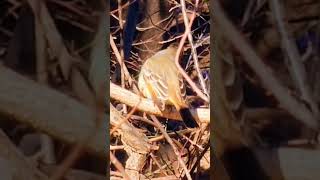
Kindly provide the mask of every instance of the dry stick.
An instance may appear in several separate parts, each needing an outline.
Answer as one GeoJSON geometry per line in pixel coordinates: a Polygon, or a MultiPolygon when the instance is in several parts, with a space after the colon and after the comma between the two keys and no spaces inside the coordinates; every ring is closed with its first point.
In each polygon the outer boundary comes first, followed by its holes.
{"type": "Polygon", "coordinates": [[[117,150],[123,150],[124,148],[124,146],[122,145],[115,145],[117,146],[110,145],[110,151],[117,150]]]}
{"type": "MultiPolygon", "coordinates": [[[[168,20],[173,16],[173,14],[169,14],[171,15],[159,21],[154,24],[149,25],[151,26],[145,27],[139,27],[139,25],[143,23],[143,21],[137,25],[136,29],[138,29],[136,30],[142,32],[144,31],[156,28],[157,29],[159,29],[159,25],[168,20]]],[[[166,26],[167,26],[170,24],[168,23],[166,26]]]]}
{"type": "Polygon", "coordinates": [[[173,37],[167,40],[165,40],[158,43],[160,44],[165,44],[176,40],[177,39],[181,38],[183,35],[179,35],[174,37],[173,37]]]}
{"type": "Polygon", "coordinates": [[[152,126],[156,126],[154,122],[144,117],[133,115],[131,117],[132,120],[139,120],[148,124],[152,126]]]}
{"type": "MultiPolygon", "coordinates": [[[[118,0],[118,12],[119,20],[118,20],[119,22],[120,30],[123,31],[123,27],[122,12],[122,8],[120,7],[122,3],[122,1],[120,0],[118,0]]],[[[123,68],[121,68],[121,87],[124,88],[125,88],[125,76],[123,68]]],[[[120,53],[121,62],[120,67],[123,67],[124,65],[124,52],[123,48],[122,49],[121,47],[120,53]]],[[[120,42],[121,46],[122,48],[124,41],[123,43],[122,33],[120,33],[120,42]]],[[[128,112],[127,107],[124,103],[123,109],[125,114],[126,113],[128,112]]]]}
{"type": "Polygon", "coordinates": [[[121,127],[122,135],[126,135],[124,136],[126,137],[122,136],[123,140],[127,141],[138,141],[141,143],[139,144],[129,146],[131,147],[135,146],[136,148],[134,149],[138,150],[138,147],[144,154],[144,152],[148,152],[151,150],[158,150],[158,147],[154,145],[152,145],[147,141],[149,141],[145,134],[141,133],[138,129],[133,126],[133,125],[126,121],[124,121],[122,120],[125,119],[113,106],[110,106],[110,122],[112,125],[116,125],[122,122],[123,121],[123,125],[122,123],[121,127]]]}
{"type": "MultiPolygon", "coordinates": [[[[46,47],[46,43],[45,36],[43,32],[43,29],[41,25],[41,21],[38,15],[36,15],[35,18],[35,27],[37,36],[36,37],[36,52],[37,66],[36,64],[37,72],[37,81],[41,83],[42,84],[47,84],[48,77],[47,70],[47,64],[46,47]]],[[[42,146],[42,150],[41,150],[44,157],[44,161],[47,163],[55,163],[56,159],[54,153],[54,147],[53,142],[49,135],[45,134],[46,133],[42,133],[40,134],[42,146]]],[[[34,10],[32,11],[36,12],[39,12],[39,8],[40,2],[35,2],[35,5],[33,6],[34,10]]]]}
{"type": "MultiPolygon", "coordinates": [[[[138,104],[135,106],[133,108],[127,115],[124,119],[120,120],[122,121],[115,125],[115,126],[110,132],[110,134],[113,134],[122,124],[123,123],[127,121],[131,116],[132,115],[133,115],[137,108],[137,107],[140,103],[139,101],[138,104]]],[[[110,107],[114,107],[113,106],[110,102],[110,107]]]]}
{"type": "Polygon", "coordinates": [[[122,177],[122,174],[116,171],[110,171],[110,176],[115,176],[122,177]]]}
{"type": "Polygon", "coordinates": [[[125,179],[130,180],[129,176],[127,175],[124,168],[114,155],[110,152],[110,160],[115,166],[122,174],[122,175],[124,178],[125,179]]]}
{"type": "Polygon", "coordinates": [[[122,0],[118,0],[118,9],[119,23],[120,29],[123,30],[123,25],[122,14],[122,10],[121,3],[122,5],[122,0]]]}
{"type": "Polygon", "coordinates": [[[191,169],[190,172],[193,172],[197,166],[200,162],[200,161],[210,147],[210,142],[207,142],[209,143],[205,145],[204,149],[199,156],[199,157],[191,169]]]}
{"type": "Polygon", "coordinates": [[[75,147],[73,147],[71,152],[70,153],[67,157],[57,169],[50,179],[51,180],[60,180],[66,174],[69,169],[75,162],[83,152],[83,149],[84,147],[82,143],[77,143],[75,147]]]}
{"type": "Polygon", "coordinates": [[[306,100],[310,105],[312,110],[315,114],[317,118],[319,114],[319,111],[315,102],[314,101],[310,92],[310,87],[306,82],[306,74],[302,60],[294,43],[292,39],[290,39],[284,23],[283,20],[284,18],[281,11],[281,6],[279,2],[275,0],[270,0],[270,5],[271,10],[273,13],[280,33],[282,38],[283,48],[285,49],[289,59],[291,66],[289,69],[291,68],[291,76],[293,76],[293,79],[302,96],[302,98],[306,100]]]}
{"type": "Polygon", "coordinates": [[[251,13],[251,11],[256,1],[254,0],[250,0],[248,4],[247,5],[245,12],[241,21],[241,27],[243,27],[248,21],[250,17],[251,13]]]}
{"type": "MultiPolygon", "coordinates": [[[[133,3],[138,0],[132,0],[134,1],[129,1],[127,2],[123,5],[117,5],[121,7],[120,8],[121,10],[128,7],[133,3]]],[[[110,14],[113,14],[119,11],[119,9],[114,9],[116,10],[110,11],[110,14]]]]}
{"type": "MultiPolygon", "coordinates": [[[[159,136],[152,138],[149,139],[149,142],[154,142],[158,141],[163,140],[164,137],[165,139],[164,135],[159,135],[159,136]]],[[[193,131],[192,129],[183,129],[185,130],[177,131],[177,133],[181,135],[189,133],[193,131]]],[[[175,136],[178,134],[174,133],[168,133],[169,136],[175,136]]]]}
{"type": "Polygon", "coordinates": [[[176,65],[180,72],[192,88],[197,94],[200,98],[202,98],[205,102],[209,102],[209,100],[207,96],[203,94],[199,88],[197,86],[190,78],[186,73],[179,63],[179,61],[180,53],[183,47],[184,43],[185,42],[187,37],[191,30],[191,27],[196,15],[195,11],[194,11],[191,17],[190,23],[188,27],[187,25],[185,32],[180,41],[179,47],[178,48],[177,53],[175,57],[175,61],[176,65]]]}
{"type": "Polygon", "coordinates": [[[283,86],[275,76],[270,68],[264,64],[262,60],[248,43],[227,18],[222,9],[218,1],[213,1],[215,9],[215,13],[213,13],[216,21],[219,25],[221,29],[223,29],[226,36],[228,38],[244,57],[244,59],[257,75],[261,80],[262,84],[264,85],[267,90],[271,91],[283,107],[297,119],[301,121],[309,127],[313,129],[317,129],[318,124],[315,118],[311,112],[304,106],[297,101],[294,97],[289,94],[289,90],[283,86]]]}
{"type": "Polygon", "coordinates": [[[122,58],[121,57],[119,50],[117,48],[113,38],[111,34],[110,35],[110,43],[111,47],[114,52],[119,64],[120,64],[121,68],[124,72],[125,76],[128,78],[130,86],[132,83],[133,85],[133,80],[130,75],[128,70],[124,63],[122,58]]]}
{"type": "Polygon", "coordinates": [[[171,176],[160,177],[158,178],[153,178],[149,180],[180,180],[173,175],[169,175],[171,176]]]}
{"type": "MultiPolygon", "coordinates": [[[[188,142],[192,145],[197,147],[198,149],[203,150],[203,147],[199,146],[201,145],[196,144],[196,141],[192,141],[191,139],[184,135],[180,135],[188,141],[186,142],[188,142]]],[[[195,140],[197,139],[196,137],[195,140]]]]}
{"type": "MultiPolygon", "coordinates": [[[[204,79],[200,71],[198,60],[198,56],[196,50],[196,48],[193,42],[193,38],[190,30],[187,35],[190,43],[193,57],[194,61],[195,68],[198,74],[198,75],[200,82],[200,83],[205,94],[207,95],[208,99],[210,99],[209,97],[209,93],[208,93],[204,79]]],[[[185,2],[184,0],[180,0],[180,4],[181,4],[182,11],[185,27],[189,27],[189,23],[186,11],[186,7],[185,2]]],[[[196,9],[197,9],[199,1],[197,0],[196,2],[195,9],[196,9]]],[[[195,12],[196,10],[194,10],[194,11],[195,12]]]]}
{"type": "Polygon", "coordinates": [[[152,153],[150,153],[151,158],[153,159],[156,165],[157,165],[160,170],[160,172],[164,174],[164,175],[168,175],[165,170],[164,172],[163,170],[166,166],[161,167],[161,165],[158,160],[157,160],[155,155],[152,153]]]}
{"type": "MultiPolygon", "coordinates": [[[[112,17],[119,21],[119,19],[116,15],[112,14],[111,15],[112,17]]],[[[113,32],[115,33],[121,29],[116,28],[118,29],[117,30],[113,32]]]]}
{"type": "MultiPolygon", "coordinates": [[[[202,45],[203,43],[206,43],[209,44],[210,43],[210,35],[208,35],[207,37],[204,38],[199,42],[195,45],[195,48],[197,48],[202,45]]],[[[200,53],[201,54],[201,53],[200,53]]],[[[201,55],[200,55],[201,56],[201,55]]]]}
{"type": "Polygon", "coordinates": [[[174,143],[170,137],[164,129],[161,124],[158,120],[154,115],[151,115],[152,120],[157,124],[157,126],[164,136],[173,149],[175,154],[176,154],[179,162],[183,168],[185,172],[188,179],[188,180],[192,180],[191,176],[185,164],[182,159],[178,149],[176,147],[174,143]]]}
{"type": "MultiPolygon", "coordinates": [[[[110,96],[111,98],[119,101],[128,105],[132,107],[137,106],[137,109],[141,111],[145,112],[149,114],[153,114],[159,116],[165,117],[169,119],[180,120],[182,119],[180,115],[177,111],[169,111],[171,110],[160,111],[158,107],[156,106],[152,100],[144,98],[128,90],[122,88],[112,83],[110,83],[110,96]]],[[[192,114],[195,119],[200,121],[203,123],[209,123],[210,121],[210,109],[208,108],[199,108],[195,109],[190,109],[192,114]]]]}

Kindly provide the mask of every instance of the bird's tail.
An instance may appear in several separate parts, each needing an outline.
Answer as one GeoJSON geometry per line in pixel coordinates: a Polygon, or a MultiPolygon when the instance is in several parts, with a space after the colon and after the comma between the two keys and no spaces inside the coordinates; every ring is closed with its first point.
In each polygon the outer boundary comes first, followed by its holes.
{"type": "Polygon", "coordinates": [[[199,126],[196,121],[193,117],[189,109],[190,108],[181,108],[179,111],[180,114],[183,120],[187,127],[192,128],[199,127],[199,126]]]}

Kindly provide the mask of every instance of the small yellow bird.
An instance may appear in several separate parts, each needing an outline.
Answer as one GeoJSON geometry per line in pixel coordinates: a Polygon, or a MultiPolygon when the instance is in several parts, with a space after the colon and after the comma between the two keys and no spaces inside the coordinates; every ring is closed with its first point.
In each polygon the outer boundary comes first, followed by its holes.
{"type": "Polygon", "coordinates": [[[177,52],[177,47],[173,46],[170,46],[166,49],[158,52],[147,60],[143,65],[140,72],[138,81],[138,85],[139,89],[146,98],[152,99],[155,103],[162,111],[165,109],[165,105],[173,105],[179,111],[184,122],[187,126],[191,128],[198,127],[197,123],[193,117],[185,100],[186,90],[183,78],[175,64],[175,56],[177,52]]]}

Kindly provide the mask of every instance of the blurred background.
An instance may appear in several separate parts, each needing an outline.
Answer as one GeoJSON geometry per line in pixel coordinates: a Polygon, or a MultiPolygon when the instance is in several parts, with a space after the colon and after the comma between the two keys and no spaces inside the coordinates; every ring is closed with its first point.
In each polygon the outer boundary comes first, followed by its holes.
{"type": "Polygon", "coordinates": [[[1,179],[105,179],[106,171],[106,115],[107,111],[106,104],[106,88],[107,70],[106,47],[107,20],[105,13],[107,8],[104,1],[87,1],[83,0],[69,1],[50,0],[46,1],[35,1],[5,0],[0,2],[0,95],[0,169],[1,179]]]}
{"type": "Polygon", "coordinates": [[[289,0],[281,1],[271,0],[265,1],[255,0],[225,1],[213,1],[214,40],[216,53],[213,63],[213,119],[214,149],[217,159],[221,160],[220,168],[213,172],[217,179],[319,179],[319,174],[315,168],[319,161],[319,145],[318,141],[319,123],[319,66],[319,9],[320,3],[316,1],[301,1],[289,0]]]}

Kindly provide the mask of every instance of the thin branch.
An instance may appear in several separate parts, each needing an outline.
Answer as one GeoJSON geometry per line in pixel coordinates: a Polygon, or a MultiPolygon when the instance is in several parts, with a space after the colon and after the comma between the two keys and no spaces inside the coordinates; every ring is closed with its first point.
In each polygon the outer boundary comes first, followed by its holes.
{"type": "Polygon", "coordinates": [[[151,117],[153,121],[157,124],[157,128],[159,128],[159,129],[164,136],[167,141],[171,146],[173,148],[174,152],[177,156],[178,160],[180,164],[183,168],[185,171],[186,175],[188,179],[188,180],[192,180],[191,176],[188,169],[187,168],[185,163],[184,163],[182,159],[179,151],[176,147],[174,143],[170,137],[164,129],[159,121],[158,121],[156,117],[152,115],[151,117]]]}
{"type": "Polygon", "coordinates": [[[127,175],[123,166],[122,165],[114,155],[110,152],[109,155],[110,153],[110,160],[115,166],[122,174],[123,178],[127,180],[130,180],[129,176],[127,175]]]}
{"type": "Polygon", "coordinates": [[[269,0],[271,9],[274,15],[275,20],[282,38],[283,48],[285,49],[288,56],[290,62],[289,69],[291,69],[291,76],[293,76],[293,79],[302,96],[302,98],[306,100],[310,105],[313,112],[315,113],[316,117],[320,114],[319,113],[318,107],[314,101],[310,91],[310,87],[309,86],[306,82],[306,74],[302,60],[295,45],[294,41],[290,38],[288,33],[285,27],[285,23],[283,21],[284,18],[281,11],[281,7],[280,3],[276,0],[269,0]]]}
{"type": "Polygon", "coordinates": [[[117,60],[121,67],[122,71],[124,71],[124,73],[126,77],[129,81],[130,85],[131,83],[132,85],[134,80],[132,79],[128,70],[124,63],[119,51],[115,43],[112,35],[110,33],[110,44],[113,51],[117,59],[117,60]]]}
{"type": "MultiPolygon", "coordinates": [[[[145,112],[149,114],[153,114],[159,116],[165,117],[171,119],[177,120],[181,120],[182,119],[179,113],[175,110],[166,109],[165,111],[161,111],[154,103],[152,100],[144,98],[133,93],[114,84],[110,82],[110,96],[111,98],[122,102],[132,107],[136,106],[138,110],[145,112]]],[[[198,108],[196,109],[191,109],[194,118],[199,121],[203,123],[209,123],[210,121],[210,109],[206,108],[198,108]]]]}
{"type": "MultiPolygon", "coordinates": [[[[123,118],[124,119],[120,121],[122,122],[120,122],[114,126],[114,127],[110,132],[110,134],[113,134],[122,124],[123,123],[128,121],[128,119],[132,116],[130,115],[134,115],[133,114],[136,110],[137,105],[141,103],[139,101],[138,104],[135,106],[133,108],[126,116],[127,117],[123,118]]],[[[113,107],[111,103],[110,106],[111,107],[113,107]]]]}
{"type": "Polygon", "coordinates": [[[188,27],[187,26],[184,34],[180,41],[179,47],[178,48],[177,53],[175,57],[175,61],[176,65],[180,72],[192,88],[197,94],[198,96],[206,102],[209,102],[209,100],[207,96],[201,92],[201,91],[197,86],[190,78],[186,73],[184,69],[181,66],[179,62],[180,53],[182,50],[184,43],[185,42],[187,37],[191,30],[191,27],[196,15],[195,11],[194,11],[191,17],[190,23],[188,27]]]}
{"type": "Polygon", "coordinates": [[[124,117],[117,111],[115,107],[111,106],[110,107],[110,122],[112,125],[116,125],[121,124],[119,129],[118,130],[122,132],[122,141],[127,143],[128,144],[135,144],[134,146],[135,150],[139,150],[142,154],[143,151],[146,154],[152,150],[155,150],[159,148],[150,144],[148,139],[146,135],[140,132],[140,131],[127,121],[123,121],[124,117]],[[134,143],[138,142],[138,144],[134,143]]]}
{"type": "MultiPolygon", "coordinates": [[[[196,48],[193,42],[193,38],[190,30],[187,35],[188,37],[189,42],[191,46],[191,49],[194,61],[195,68],[198,74],[198,77],[200,81],[200,85],[201,85],[204,92],[207,96],[209,100],[209,94],[207,89],[206,86],[205,82],[200,70],[198,61],[198,57],[197,53],[196,48]]],[[[185,2],[184,0],[180,0],[180,4],[181,4],[182,11],[185,27],[189,27],[189,23],[186,11],[186,7],[185,2]]],[[[197,0],[196,3],[196,7],[194,8],[197,8],[199,1],[197,0]]],[[[196,11],[195,9],[194,11],[196,11]]]]}
{"type": "Polygon", "coordinates": [[[118,145],[116,146],[110,145],[110,151],[119,150],[123,150],[124,148],[124,146],[122,145],[118,145]]]}

